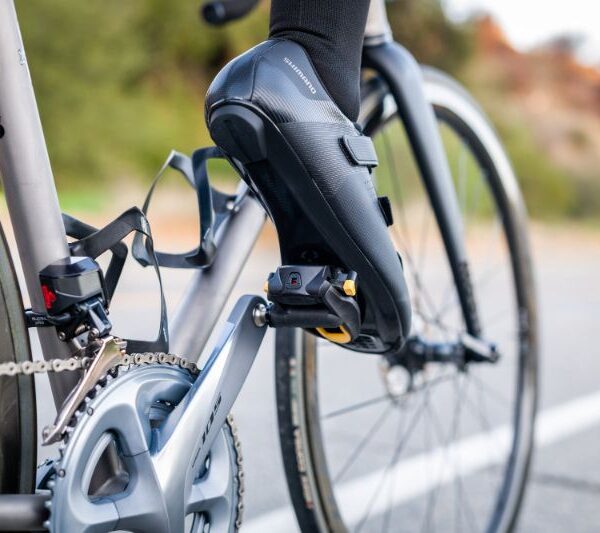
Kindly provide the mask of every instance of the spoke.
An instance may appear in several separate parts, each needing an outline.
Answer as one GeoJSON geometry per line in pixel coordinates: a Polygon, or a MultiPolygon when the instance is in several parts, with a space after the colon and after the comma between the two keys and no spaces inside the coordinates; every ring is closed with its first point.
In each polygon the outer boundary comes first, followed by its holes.
{"type": "Polygon", "coordinates": [[[441,332],[445,333],[445,340],[449,342],[456,339],[464,330],[464,328],[456,328],[452,327],[438,318],[437,316],[431,316],[424,313],[421,310],[419,313],[420,316],[428,326],[436,326],[441,332]]]}
{"type": "Polygon", "coordinates": [[[424,404],[424,398],[420,405],[420,409],[415,410],[409,422],[406,424],[401,433],[402,437],[399,441],[394,451],[390,461],[384,470],[380,480],[367,505],[364,513],[355,530],[357,532],[359,532],[365,524],[369,517],[373,504],[381,491],[389,474],[391,468],[395,466],[410,436],[421,418],[421,414],[424,404]]]}
{"type": "Polygon", "coordinates": [[[386,392],[386,394],[350,405],[342,408],[337,409],[326,414],[321,416],[321,420],[327,420],[333,418],[368,407],[378,404],[386,400],[390,400],[390,396],[386,392]]]}
{"type": "MultiPolygon", "coordinates": [[[[485,256],[487,259],[486,266],[479,275],[474,280],[472,284],[475,293],[480,294],[486,286],[500,274],[506,270],[506,261],[497,261],[494,263],[494,254],[491,253],[491,245],[488,245],[488,251],[485,256]]],[[[450,278],[449,285],[444,292],[444,298],[441,300],[444,302],[435,316],[436,319],[443,319],[448,312],[459,305],[458,295],[454,287],[453,280],[450,278]]],[[[499,229],[494,231],[494,238],[491,238],[487,241],[490,243],[498,240],[498,234],[501,227],[496,217],[497,224],[494,225],[499,229]]]]}
{"type": "Polygon", "coordinates": [[[505,262],[498,262],[484,271],[482,273],[475,281],[473,284],[474,289],[476,287],[481,291],[492,281],[501,273],[505,270],[505,262]]]}
{"type": "MultiPolygon", "coordinates": [[[[466,491],[462,472],[460,455],[456,456],[456,451],[454,450],[454,469],[455,491],[460,503],[456,510],[460,514],[462,510],[467,517],[470,528],[475,532],[479,531],[468,496],[465,497],[466,491]]],[[[460,434],[460,419],[465,405],[467,405],[468,395],[468,390],[470,381],[463,376],[461,380],[460,376],[456,387],[456,393],[458,397],[459,390],[461,395],[460,402],[457,412],[457,434],[460,434]]],[[[462,513],[461,515],[461,523],[462,521],[462,513]]]]}
{"type": "MultiPolygon", "coordinates": [[[[479,381],[472,381],[476,384],[478,398],[477,401],[471,398],[467,397],[467,405],[471,411],[475,414],[478,419],[482,429],[488,434],[492,434],[492,425],[487,414],[487,406],[482,385],[479,381]]],[[[488,468],[484,469],[488,472],[488,479],[492,492],[497,485],[494,483],[493,468],[488,468]]],[[[500,458],[502,455],[502,451],[496,439],[494,441],[494,449],[495,457],[500,458]]],[[[492,452],[488,448],[488,464],[494,464],[492,452]]]]}
{"type": "MultiPolygon", "coordinates": [[[[462,528],[462,507],[463,495],[457,474],[456,457],[454,457],[453,466],[452,464],[454,484],[453,497],[454,503],[455,531],[459,532],[464,530],[462,528]]],[[[459,386],[458,382],[460,378],[454,383],[456,401],[458,401],[459,396],[457,390],[459,386]]],[[[457,429],[458,433],[459,419],[455,417],[457,429]]]]}
{"type": "MultiPolygon", "coordinates": [[[[392,186],[394,196],[398,199],[402,232],[402,236],[396,224],[392,225],[392,233],[396,236],[397,246],[404,249],[403,259],[407,261],[410,265],[410,269],[416,286],[421,294],[426,299],[426,303],[433,314],[434,308],[431,297],[426,291],[418,273],[422,271],[419,269],[422,257],[415,262],[412,251],[414,251],[406,218],[405,205],[400,185],[401,181],[397,170],[396,159],[394,158],[388,134],[385,129],[383,133],[385,155],[390,164],[390,179],[392,186]]],[[[429,211],[429,204],[424,201],[424,218],[429,211]]],[[[427,233],[423,232],[420,239],[425,238],[428,232],[428,227],[426,227],[427,233]]]]}
{"type": "Polygon", "coordinates": [[[495,398],[496,400],[504,405],[508,404],[512,406],[513,400],[506,397],[504,393],[499,391],[494,387],[485,382],[478,376],[472,373],[470,375],[471,380],[473,380],[477,382],[490,393],[491,393],[491,397],[495,398]]]}
{"type": "Polygon", "coordinates": [[[504,227],[499,216],[497,212],[496,212],[492,226],[491,236],[488,240],[486,255],[482,256],[486,258],[486,262],[485,267],[482,271],[487,272],[493,263],[496,255],[492,253],[495,244],[499,242],[500,238],[503,234],[504,227]]]}
{"type": "MultiPolygon", "coordinates": [[[[470,529],[476,533],[480,531],[474,511],[468,497],[464,497],[466,492],[462,475],[457,478],[457,489],[461,496],[461,500],[465,505],[460,509],[464,509],[468,524],[470,529]]],[[[461,532],[461,529],[456,530],[461,532]]]]}
{"type": "MultiPolygon", "coordinates": [[[[425,453],[431,453],[434,448],[433,435],[431,427],[432,420],[431,413],[432,406],[431,405],[431,392],[428,387],[424,392],[424,410],[423,433],[423,448],[425,453]]],[[[430,461],[423,461],[423,475],[425,480],[426,478],[428,484],[433,480],[433,469],[430,461]]]]}
{"type": "MultiPolygon", "coordinates": [[[[425,384],[413,388],[401,394],[394,396],[390,396],[387,392],[386,394],[340,408],[321,416],[322,421],[328,420],[334,418],[372,406],[377,405],[387,400],[395,402],[405,399],[416,393],[421,391],[425,388],[425,384]]],[[[432,379],[428,382],[428,386],[436,385],[437,383],[451,379],[451,376],[443,375],[432,379]]]]}
{"type": "MultiPolygon", "coordinates": [[[[433,299],[422,281],[421,277],[413,260],[411,256],[407,254],[406,259],[410,266],[410,270],[415,286],[418,291],[418,296],[423,297],[422,298],[428,309],[428,313],[431,317],[436,315],[435,309],[436,307],[433,302],[433,299]]],[[[417,295],[413,295],[413,297],[417,296],[417,295]]]]}
{"type": "Polygon", "coordinates": [[[342,467],[334,477],[334,482],[338,482],[348,470],[377,432],[377,430],[390,413],[392,411],[393,403],[390,403],[375,421],[363,438],[347,459],[342,467]]]}
{"type": "Polygon", "coordinates": [[[484,321],[487,329],[488,328],[493,325],[497,325],[498,323],[502,323],[502,321],[506,320],[511,318],[512,313],[511,312],[512,307],[505,307],[500,310],[495,312],[491,317],[484,321]]]}
{"type": "MultiPolygon", "coordinates": [[[[426,532],[431,530],[431,517],[433,513],[435,505],[435,500],[437,497],[437,486],[435,490],[429,492],[425,509],[424,519],[421,528],[421,532],[426,532]]],[[[434,415],[435,413],[433,406],[429,402],[428,407],[428,412],[432,427],[434,427],[438,443],[444,447],[443,432],[440,427],[439,419],[434,415]]],[[[439,480],[440,474],[438,468],[438,476],[434,476],[439,480]]]]}
{"type": "Polygon", "coordinates": [[[453,373],[445,373],[428,380],[421,385],[412,389],[413,393],[423,391],[423,393],[428,395],[433,388],[435,386],[448,381],[452,381],[455,377],[453,373]]]}
{"type": "Polygon", "coordinates": [[[435,319],[438,320],[442,318],[448,310],[448,306],[455,307],[458,302],[458,296],[452,275],[450,273],[449,279],[445,287],[444,291],[442,291],[443,296],[440,301],[443,302],[435,316],[435,319]]]}
{"type": "MultiPolygon", "coordinates": [[[[432,409],[430,411],[439,442],[443,443],[443,459],[438,470],[437,485],[430,495],[428,500],[425,518],[421,531],[430,531],[431,518],[434,512],[439,492],[442,485],[442,480],[444,472],[444,466],[449,454],[449,444],[456,439],[456,434],[458,429],[457,422],[459,418],[455,414],[460,411],[462,404],[456,395],[454,410],[455,415],[453,421],[452,426],[447,437],[443,438],[443,430],[436,412],[432,409]]],[[[455,382],[459,375],[455,373],[455,382]]]]}
{"type": "MultiPolygon", "coordinates": [[[[389,176],[392,186],[394,196],[398,199],[398,203],[400,206],[400,216],[402,229],[405,239],[406,246],[405,247],[406,250],[412,250],[410,235],[408,231],[408,224],[406,218],[404,200],[400,186],[401,181],[397,169],[396,162],[391,145],[388,132],[383,130],[384,147],[386,158],[390,164],[389,167],[390,176],[389,176]]],[[[392,228],[396,228],[395,223],[392,228]]]]}
{"type": "Polygon", "coordinates": [[[419,244],[419,249],[417,255],[417,265],[418,269],[417,272],[421,273],[425,264],[425,259],[429,234],[429,230],[431,223],[432,216],[430,212],[430,206],[428,202],[423,202],[423,206],[422,227],[420,235],[419,244]]]}
{"type": "MultiPolygon", "coordinates": [[[[389,531],[390,526],[393,512],[393,496],[395,489],[397,474],[397,472],[394,472],[390,485],[388,489],[388,502],[385,514],[384,514],[382,526],[382,531],[385,532],[389,531]]],[[[398,410],[399,416],[398,427],[395,442],[397,442],[400,440],[402,433],[402,424],[403,416],[402,411],[398,410]]]]}

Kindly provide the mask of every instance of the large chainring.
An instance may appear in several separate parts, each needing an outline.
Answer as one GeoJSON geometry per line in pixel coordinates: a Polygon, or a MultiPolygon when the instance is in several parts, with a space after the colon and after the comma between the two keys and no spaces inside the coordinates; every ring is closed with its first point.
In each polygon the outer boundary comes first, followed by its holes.
{"type": "MultiPolygon", "coordinates": [[[[155,440],[162,423],[183,398],[196,377],[190,370],[165,364],[120,367],[98,385],[80,407],[59,448],[60,457],[51,464],[40,483],[40,489],[49,489],[52,494],[49,503],[50,516],[46,526],[51,532],[70,533],[116,531],[114,530],[166,532],[171,530],[165,510],[169,502],[162,497],[159,480],[154,468],[153,455],[156,445],[155,440]],[[107,474],[106,462],[112,465],[107,474]]],[[[209,531],[217,533],[237,531],[241,525],[243,482],[241,449],[233,421],[230,416],[215,441],[205,462],[198,471],[186,473],[190,487],[184,504],[177,502],[185,516],[185,530],[192,533],[209,531]]]]}

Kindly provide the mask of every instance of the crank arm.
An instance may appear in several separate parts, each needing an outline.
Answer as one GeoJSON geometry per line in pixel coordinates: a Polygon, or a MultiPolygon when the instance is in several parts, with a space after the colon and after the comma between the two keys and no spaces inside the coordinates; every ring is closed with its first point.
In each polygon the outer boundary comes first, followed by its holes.
{"type": "MultiPolygon", "coordinates": [[[[187,502],[186,493],[193,483],[189,473],[197,472],[202,467],[214,441],[222,426],[248,375],[266,332],[266,323],[257,319],[257,312],[264,309],[265,302],[261,297],[245,295],[239,300],[228,319],[220,338],[209,359],[192,387],[154,435],[152,455],[158,480],[167,501],[187,502]]],[[[186,516],[184,512],[172,517],[176,521],[178,516],[186,516]]]]}
{"type": "Polygon", "coordinates": [[[42,445],[48,445],[53,443],[59,441],[69,422],[84,399],[89,392],[96,384],[115,364],[121,360],[124,354],[125,347],[125,343],[113,337],[107,337],[101,340],[102,344],[89,367],[85,371],[77,386],[68,396],[58,414],[53,424],[44,428],[42,432],[42,445]]]}

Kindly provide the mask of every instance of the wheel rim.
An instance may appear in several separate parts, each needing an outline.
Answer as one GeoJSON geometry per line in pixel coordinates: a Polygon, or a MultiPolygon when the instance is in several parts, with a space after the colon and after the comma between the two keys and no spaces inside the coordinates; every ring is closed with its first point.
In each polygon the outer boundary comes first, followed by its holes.
{"type": "MultiPolygon", "coordinates": [[[[311,458],[312,477],[326,521],[331,529],[380,530],[403,528],[427,530],[504,530],[510,527],[516,513],[529,457],[535,390],[534,376],[535,340],[531,301],[522,285],[527,268],[511,260],[510,252],[522,252],[515,237],[514,218],[495,168],[486,168],[492,161],[483,146],[477,146],[472,131],[444,106],[437,106],[438,116],[443,119],[442,133],[450,158],[461,208],[466,214],[467,250],[471,260],[476,297],[480,305],[485,335],[495,341],[510,333],[510,343],[500,342],[503,361],[492,367],[440,375],[423,381],[418,392],[392,401],[365,385],[375,358],[348,353],[305,335],[301,361],[304,379],[300,385],[308,428],[306,437],[311,458]],[[407,488],[407,474],[429,463],[437,467],[438,473],[423,474],[407,488]],[[432,403],[442,403],[452,413],[472,412],[466,424],[463,416],[443,417],[434,413],[432,403]],[[340,382],[340,364],[356,366],[357,382],[340,382]],[[398,445],[405,430],[423,439],[421,447],[398,445]],[[415,416],[419,404],[411,406],[420,394],[421,407],[428,405],[429,437],[422,416],[415,416]],[[449,473],[442,470],[449,449],[461,464],[449,473]],[[489,248],[503,252],[504,269],[498,269],[489,248]],[[499,459],[481,454],[484,445],[496,445],[499,459]],[[382,429],[384,420],[397,416],[395,431],[382,429]],[[496,249],[493,245],[507,234],[515,241],[496,249]],[[490,216],[492,205],[505,212],[494,222],[490,216]],[[391,456],[395,478],[384,473],[391,456]],[[475,161],[487,172],[471,175],[475,161]],[[490,314],[490,297],[484,292],[492,292],[496,317],[490,314]],[[369,462],[364,460],[369,446],[377,450],[369,462]],[[359,495],[361,487],[375,488],[372,495],[359,495]],[[354,417],[353,422],[333,423],[336,418],[354,417]],[[462,456],[474,448],[480,451],[466,459],[462,456]],[[482,199],[482,185],[488,188],[488,200],[482,199]],[[502,383],[502,392],[491,388],[494,382],[502,383]],[[502,408],[486,405],[504,399],[502,408]],[[385,479],[383,483],[375,481],[373,471],[385,479]],[[386,440],[396,445],[382,450],[386,440]],[[352,393],[343,400],[343,390],[352,393]],[[363,461],[362,467],[355,466],[359,458],[363,461]],[[362,502],[365,512],[356,511],[362,502]],[[443,446],[449,439],[455,446],[443,446]],[[425,439],[438,443],[426,445],[425,439]]],[[[443,257],[439,236],[437,261],[427,244],[436,228],[427,203],[414,200],[418,190],[417,170],[407,171],[408,147],[399,150],[397,140],[401,129],[397,120],[374,136],[380,158],[378,192],[389,196],[395,208],[396,231],[394,237],[402,254],[411,285],[418,326],[431,339],[447,337],[461,322],[452,301],[456,299],[439,273],[442,263],[449,279],[449,267],[443,257]],[[420,216],[420,232],[414,229],[420,216]],[[416,252],[414,243],[420,243],[420,251],[416,252]]]]}

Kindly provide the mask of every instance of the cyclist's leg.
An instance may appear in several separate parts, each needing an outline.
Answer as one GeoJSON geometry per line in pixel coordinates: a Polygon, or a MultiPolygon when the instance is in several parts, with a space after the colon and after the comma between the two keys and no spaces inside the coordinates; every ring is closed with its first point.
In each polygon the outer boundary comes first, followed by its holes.
{"type": "Polygon", "coordinates": [[[286,38],[301,44],[307,52],[324,84],[332,98],[349,119],[355,121],[358,116],[360,102],[359,87],[362,44],[370,0],[271,0],[270,38],[286,38]]]}

